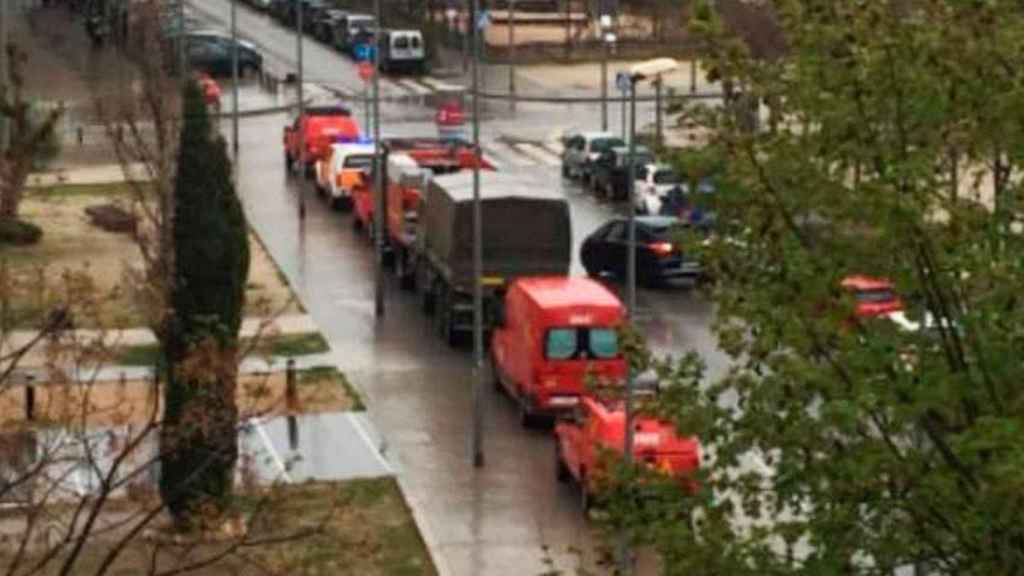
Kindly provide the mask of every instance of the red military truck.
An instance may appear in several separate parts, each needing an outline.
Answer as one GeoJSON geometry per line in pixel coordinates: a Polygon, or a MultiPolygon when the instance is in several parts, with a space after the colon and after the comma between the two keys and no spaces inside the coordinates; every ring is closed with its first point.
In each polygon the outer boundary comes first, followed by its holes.
{"type": "MultiPolygon", "coordinates": [[[[616,399],[608,400],[593,396],[583,398],[567,420],[559,422],[555,428],[555,456],[558,482],[575,481],[579,488],[581,506],[585,511],[592,505],[595,496],[600,496],[609,479],[604,454],[622,455],[625,443],[625,412],[622,400],[616,399]]],[[[699,487],[693,473],[701,466],[703,454],[698,438],[679,436],[673,423],[645,414],[641,411],[634,418],[633,450],[636,463],[651,468],[678,482],[682,491],[692,493],[699,487]]]]}
{"type": "Polygon", "coordinates": [[[295,170],[309,177],[313,176],[315,163],[321,159],[334,143],[341,141],[356,141],[359,136],[359,128],[349,109],[339,105],[323,105],[304,108],[304,113],[284,128],[284,156],[286,168],[290,171],[295,170]],[[305,147],[304,152],[300,150],[300,139],[305,147]]]}
{"type": "Polygon", "coordinates": [[[625,318],[625,309],[619,299],[603,285],[588,278],[558,276],[522,278],[511,283],[495,323],[490,356],[495,384],[509,394],[518,404],[521,424],[528,426],[543,417],[553,417],[573,408],[587,392],[588,377],[597,385],[619,385],[625,380],[627,365],[619,347],[618,330],[625,318]]]}

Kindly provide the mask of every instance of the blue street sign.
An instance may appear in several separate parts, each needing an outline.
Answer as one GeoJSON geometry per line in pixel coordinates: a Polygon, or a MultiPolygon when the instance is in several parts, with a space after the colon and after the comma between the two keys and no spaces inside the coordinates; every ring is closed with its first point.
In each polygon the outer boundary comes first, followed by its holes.
{"type": "Polygon", "coordinates": [[[477,30],[483,30],[491,25],[491,17],[488,10],[482,10],[479,15],[477,21],[477,30]]]}
{"type": "Polygon", "coordinates": [[[630,91],[631,85],[630,77],[629,73],[623,71],[619,71],[616,76],[616,86],[618,90],[624,93],[628,93],[630,91]]]}

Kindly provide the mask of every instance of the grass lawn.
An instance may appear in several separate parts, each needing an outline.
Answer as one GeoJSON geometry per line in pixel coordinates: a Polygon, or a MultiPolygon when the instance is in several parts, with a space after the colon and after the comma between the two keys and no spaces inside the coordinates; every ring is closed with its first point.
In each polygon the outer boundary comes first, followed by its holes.
{"type": "MultiPolygon", "coordinates": [[[[236,502],[248,521],[250,539],[281,538],[281,542],[243,547],[214,564],[183,573],[199,576],[231,576],[239,574],[254,574],[386,576],[430,576],[436,574],[423,541],[393,478],[313,483],[275,487],[266,493],[239,496],[236,502]],[[288,536],[309,531],[307,535],[292,540],[288,536]]],[[[208,558],[229,544],[176,544],[165,539],[135,538],[106,573],[119,576],[151,573],[151,560],[155,558],[157,571],[163,572],[208,558]]],[[[72,574],[93,574],[109,546],[98,539],[86,547],[72,574]]],[[[58,573],[59,562],[37,573],[47,575],[58,573]]],[[[8,565],[10,549],[0,552],[0,565],[8,565]]]]}
{"type": "MultiPolygon", "coordinates": [[[[269,336],[261,343],[257,352],[275,357],[295,357],[328,352],[330,348],[323,335],[318,332],[269,336]]],[[[111,362],[116,365],[129,366],[153,366],[157,361],[159,349],[155,343],[146,345],[130,346],[120,348],[111,362]]],[[[244,340],[242,346],[247,345],[244,340]]]]}

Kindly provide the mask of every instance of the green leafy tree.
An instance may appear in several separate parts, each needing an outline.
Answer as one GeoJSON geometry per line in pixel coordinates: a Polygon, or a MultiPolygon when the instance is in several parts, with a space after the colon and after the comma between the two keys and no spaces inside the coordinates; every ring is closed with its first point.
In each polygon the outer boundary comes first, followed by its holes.
{"type": "Polygon", "coordinates": [[[1024,13],[1019,2],[932,0],[777,0],[769,3],[786,42],[786,52],[771,62],[753,58],[747,45],[706,9],[693,27],[709,39],[711,66],[742,93],[773,104],[773,122],[752,133],[734,114],[712,110],[707,115],[728,181],[716,207],[722,231],[704,254],[715,273],[716,334],[733,361],[726,374],[704,377],[695,358],[658,366],[669,386],[658,408],[703,440],[707,456],[702,471],[705,498],[668,499],[647,507],[617,507],[616,521],[662,551],[666,575],[892,574],[900,568],[926,566],[932,574],[991,575],[1024,571],[1024,449],[1020,448],[1024,410],[1020,286],[1024,285],[1024,244],[1018,201],[1024,136],[1024,13]],[[840,287],[846,277],[858,274],[890,279],[906,306],[902,321],[858,316],[855,299],[840,287]]]}
{"type": "Polygon", "coordinates": [[[184,115],[177,167],[173,229],[175,280],[170,297],[173,313],[163,351],[168,370],[165,397],[165,419],[161,434],[161,496],[181,527],[194,526],[208,512],[215,516],[223,512],[231,497],[237,451],[237,422],[236,389],[238,342],[249,263],[249,252],[246,220],[232,180],[231,166],[222,137],[214,134],[199,87],[190,81],[184,93],[184,115]]]}

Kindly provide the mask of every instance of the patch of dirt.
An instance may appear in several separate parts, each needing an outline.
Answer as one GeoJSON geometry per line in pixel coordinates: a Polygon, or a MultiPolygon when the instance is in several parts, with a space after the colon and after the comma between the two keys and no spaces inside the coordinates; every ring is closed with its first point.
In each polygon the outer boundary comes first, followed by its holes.
{"type": "MultiPolygon", "coordinates": [[[[40,226],[45,231],[42,240],[37,245],[21,247],[0,246],[0,259],[6,262],[15,279],[25,287],[24,293],[13,301],[13,319],[16,326],[30,326],[46,313],[47,303],[38,287],[38,275],[43,269],[49,289],[64,289],[59,280],[66,271],[87,274],[101,300],[96,319],[76,319],[80,328],[98,327],[117,328],[139,327],[144,325],[144,317],[133,303],[130,292],[123,289],[125,267],[137,267],[142,263],[139,251],[129,235],[105,231],[91,224],[85,209],[98,204],[107,204],[118,197],[116,185],[106,193],[77,194],[74,187],[59,187],[31,192],[21,206],[22,218],[40,226]]],[[[289,314],[299,313],[302,309],[270,257],[256,238],[250,237],[251,262],[247,294],[247,316],[267,316],[274,311],[289,314]]]]}
{"type": "MultiPolygon", "coordinates": [[[[122,383],[105,381],[90,384],[38,385],[34,387],[35,422],[79,426],[90,428],[105,428],[130,424],[143,425],[150,422],[155,404],[158,416],[162,413],[162,391],[157,389],[151,380],[127,380],[122,383]]],[[[292,414],[324,413],[352,410],[357,404],[343,385],[337,373],[316,376],[300,373],[294,403],[286,397],[286,376],[283,371],[262,375],[244,375],[239,378],[237,396],[241,418],[292,414]]],[[[25,413],[26,387],[6,387],[0,394],[0,430],[23,430],[26,425],[25,413]]]]}

